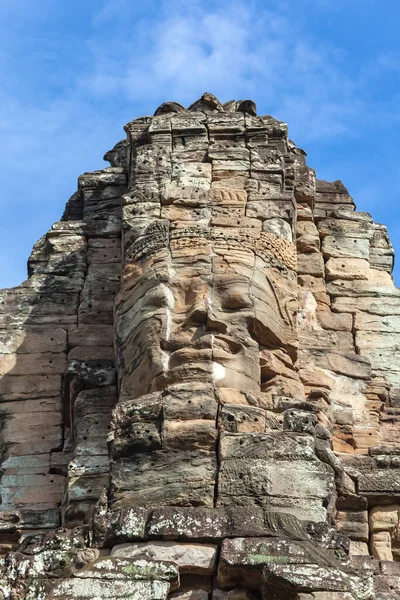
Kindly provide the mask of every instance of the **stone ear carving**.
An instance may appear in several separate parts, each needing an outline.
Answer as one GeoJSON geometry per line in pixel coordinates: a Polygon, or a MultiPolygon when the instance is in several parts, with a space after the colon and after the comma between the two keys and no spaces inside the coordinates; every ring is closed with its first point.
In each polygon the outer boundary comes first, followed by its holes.
{"type": "Polygon", "coordinates": [[[256,116],[257,115],[257,111],[255,102],[251,100],[244,100],[242,101],[238,101],[237,104],[237,111],[249,114],[252,116],[256,116]]]}
{"type": "Polygon", "coordinates": [[[185,111],[185,108],[180,104],[176,102],[165,102],[158,107],[155,112],[154,116],[166,115],[164,114],[173,113],[178,114],[185,111]]]}

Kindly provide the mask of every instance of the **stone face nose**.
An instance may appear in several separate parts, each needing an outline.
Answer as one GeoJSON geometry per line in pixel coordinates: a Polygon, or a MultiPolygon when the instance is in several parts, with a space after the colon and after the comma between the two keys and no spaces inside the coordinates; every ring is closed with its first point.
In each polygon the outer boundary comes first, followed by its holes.
{"type": "Polygon", "coordinates": [[[400,481],[398,399],[400,386],[399,335],[400,296],[391,279],[393,253],[386,228],[359,211],[342,182],[319,181],[306,162],[306,153],[289,140],[287,125],[267,115],[258,116],[253,100],[221,102],[208,91],[187,108],[176,102],[165,102],[150,116],[138,118],[124,126],[127,136],[105,155],[111,167],[79,176],[77,192],[68,201],[64,215],[35,246],[29,261],[30,278],[19,287],[0,292],[0,363],[1,463],[0,550],[12,551],[0,564],[0,591],[5,598],[107,598],[153,600],[312,600],[388,600],[400,589],[399,550],[400,481]]]}

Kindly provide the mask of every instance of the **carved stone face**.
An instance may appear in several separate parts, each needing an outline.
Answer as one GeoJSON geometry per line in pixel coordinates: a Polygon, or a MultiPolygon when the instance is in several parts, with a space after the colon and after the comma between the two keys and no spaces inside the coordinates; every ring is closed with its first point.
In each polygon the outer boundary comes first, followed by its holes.
{"type": "Polygon", "coordinates": [[[121,397],[127,399],[162,390],[173,383],[202,382],[221,388],[260,392],[271,374],[264,368],[265,352],[280,350],[290,364],[296,345],[294,318],[296,304],[294,271],[278,267],[274,254],[286,252],[290,261],[291,244],[261,230],[261,223],[258,219],[218,217],[220,211],[240,208],[244,215],[247,193],[239,190],[217,190],[199,194],[176,188],[172,197],[171,191],[160,206],[161,219],[155,219],[134,241],[131,252],[132,261],[127,267],[123,294],[117,307],[117,332],[125,374],[121,384],[121,397]],[[225,224],[231,222],[232,228],[217,226],[223,220],[225,224]],[[249,227],[232,227],[238,223],[249,227]]]}
{"type": "Polygon", "coordinates": [[[113,461],[111,467],[111,500],[116,508],[131,506],[253,506],[308,517],[311,513],[324,520],[324,504],[332,491],[332,473],[315,459],[313,436],[281,430],[284,411],[305,401],[303,385],[296,367],[298,341],[296,327],[297,295],[296,248],[292,241],[295,230],[296,208],[291,157],[282,158],[289,148],[281,139],[284,129],[268,128],[267,122],[239,112],[201,112],[196,106],[194,110],[157,116],[130,123],[127,129],[130,137],[129,192],[123,197],[122,216],[124,263],[123,279],[115,307],[116,354],[119,383],[119,404],[114,413],[109,439],[113,461]]]}

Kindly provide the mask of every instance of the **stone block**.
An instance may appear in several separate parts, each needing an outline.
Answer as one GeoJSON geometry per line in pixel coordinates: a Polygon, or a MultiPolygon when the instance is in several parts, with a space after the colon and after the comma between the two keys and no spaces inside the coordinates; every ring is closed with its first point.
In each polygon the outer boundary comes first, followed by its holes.
{"type": "Polygon", "coordinates": [[[367,543],[361,541],[351,540],[350,541],[350,549],[349,554],[351,557],[356,556],[370,556],[369,553],[369,548],[367,543]]]}
{"type": "Polygon", "coordinates": [[[220,411],[219,411],[218,424],[220,431],[227,431],[236,433],[257,432],[264,432],[266,425],[266,417],[265,412],[263,409],[252,407],[236,405],[224,404],[220,411]]]}
{"type": "Polygon", "coordinates": [[[293,234],[291,226],[288,222],[280,218],[271,218],[273,219],[268,219],[263,222],[262,226],[263,232],[269,232],[275,234],[279,238],[284,239],[290,242],[294,241],[293,240],[293,234]]]}
{"type": "Polygon", "coordinates": [[[79,569],[74,568],[74,573],[75,577],[83,580],[88,579],[113,580],[115,581],[127,579],[137,581],[168,581],[172,590],[179,588],[179,573],[177,567],[170,561],[159,560],[151,556],[147,557],[145,553],[138,557],[134,556],[122,556],[117,553],[108,556],[98,558],[79,569]]]}
{"type": "Polygon", "coordinates": [[[172,505],[187,506],[195,505],[208,507],[213,505],[216,470],[216,458],[214,453],[199,450],[195,451],[171,451],[166,452],[160,451],[140,454],[131,459],[125,458],[116,460],[111,466],[111,483],[115,500],[115,508],[121,508],[125,506],[142,506],[151,505],[155,507],[172,505]]]}
{"type": "Polygon", "coordinates": [[[168,582],[158,581],[132,581],[128,579],[124,580],[110,581],[98,579],[85,579],[73,578],[75,579],[48,580],[44,580],[40,583],[37,597],[43,597],[44,600],[53,600],[60,597],[64,600],[92,600],[96,598],[115,600],[166,600],[170,589],[168,582]]]}
{"type": "Polygon", "coordinates": [[[111,556],[116,557],[127,558],[146,557],[155,561],[166,561],[175,564],[178,568],[180,573],[192,573],[202,575],[208,575],[213,574],[216,568],[217,554],[217,546],[208,544],[189,544],[161,541],[154,541],[150,542],[117,545],[112,549],[111,556]]]}
{"type": "MultiPolygon", "coordinates": [[[[329,182],[324,180],[316,179],[316,183],[317,201],[318,199],[318,194],[328,194],[339,195],[340,197],[344,196],[348,196],[348,191],[344,184],[340,180],[336,180],[333,182],[329,182]]],[[[345,202],[346,200],[339,199],[340,202],[345,202]]]]}
{"type": "Polygon", "coordinates": [[[219,589],[213,589],[212,600],[257,600],[257,596],[249,590],[244,588],[235,588],[231,590],[226,591],[219,589]]]}
{"type": "Polygon", "coordinates": [[[86,348],[91,347],[95,348],[99,346],[106,347],[112,347],[113,343],[113,331],[112,326],[106,325],[101,325],[91,324],[89,325],[81,325],[76,329],[69,331],[68,340],[69,348],[74,348],[77,346],[86,348]]]}
{"type": "Polygon", "coordinates": [[[335,523],[338,530],[352,540],[356,540],[367,543],[369,539],[368,515],[367,511],[338,511],[335,519],[335,523]]]}
{"type": "Polygon", "coordinates": [[[341,218],[330,218],[328,219],[323,219],[318,221],[318,230],[322,238],[329,236],[335,236],[370,240],[373,235],[373,225],[367,220],[361,220],[341,218]]]}
{"type": "Polygon", "coordinates": [[[220,587],[228,589],[239,585],[250,589],[258,591],[261,585],[265,586],[263,591],[277,592],[282,584],[286,583],[286,589],[299,592],[311,589],[315,592],[322,591],[338,591],[354,593],[363,591],[367,598],[372,591],[371,571],[367,571],[364,575],[359,576],[354,573],[339,573],[338,566],[333,564],[320,567],[312,560],[312,549],[308,550],[307,545],[300,542],[270,538],[237,538],[230,540],[225,540],[222,545],[220,561],[217,580],[220,587]]]}
{"type": "Polygon", "coordinates": [[[164,421],[161,434],[163,448],[171,448],[178,449],[184,446],[186,450],[194,450],[199,449],[212,451],[215,447],[217,436],[217,430],[213,421],[201,419],[196,420],[174,421],[164,421]]]}
{"type": "Polygon", "coordinates": [[[392,498],[396,498],[400,497],[400,469],[384,469],[370,472],[365,472],[361,473],[358,479],[359,493],[366,496],[382,496],[392,498]]]}
{"type": "Polygon", "coordinates": [[[24,329],[6,330],[0,330],[0,354],[11,354],[15,353],[19,354],[44,353],[60,353],[66,351],[67,343],[67,335],[65,330],[60,328],[53,328],[50,333],[47,329],[41,328],[30,329],[25,327],[24,329]]]}
{"type": "Polygon", "coordinates": [[[320,239],[317,227],[311,220],[302,220],[298,222],[296,228],[296,239],[297,251],[302,253],[320,252],[320,239]]]}
{"type": "Polygon", "coordinates": [[[231,519],[228,511],[223,509],[205,508],[166,507],[153,510],[148,526],[148,535],[155,538],[160,537],[167,539],[203,540],[218,541],[230,534],[231,519]]]}
{"type": "Polygon", "coordinates": [[[385,561],[392,561],[393,557],[391,545],[391,537],[389,531],[378,531],[371,534],[370,543],[370,549],[372,556],[380,560],[385,561]]]}
{"type": "Polygon", "coordinates": [[[66,365],[66,357],[64,353],[32,353],[28,354],[0,354],[0,377],[4,377],[4,375],[9,374],[14,376],[23,375],[34,375],[39,373],[52,376],[61,374],[65,371],[66,365]]]}
{"type": "Polygon", "coordinates": [[[393,269],[394,265],[394,253],[393,249],[370,248],[370,264],[372,269],[379,270],[384,272],[386,271],[389,275],[392,274],[393,269]]]}
{"type": "Polygon", "coordinates": [[[369,516],[369,524],[371,532],[384,531],[392,532],[394,528],[398,526],[400,513],[400,504],[388,504],[390,505],[376,506],[371,508],[369,516]]]}
{"type": "MultiPolygon", "coordinates": [[[[295,592],[308,591],[311,589],[317,592],[343,592],[354,596],[369,598],[373,592],[373,584],[371,574],[366,576],[358,575],[349,575],[346,573],[341,573],[337,567],[317,566],[317,564],[311,564],[289,565],[277,564],[269,564],[264,567],[263,578],[263,586],[268,599],[268,590],[275,586],[283,591],[285,588],[295,592]]],[[[271,594],[270,599],[274,598],[271,594]]]]}
{"type": "Polygon", "coordinates": [[[310,275],[314,277],[324,277],[325,269],[323,257],[319,252],[311,252],[313,253],[301,254],[297,254],[297,270],[298,274],[303,275],[310,275]]]}
{"type": "Polygon", "coordinates": [[[346,280],[368,280],[370,266],[368,260],[352,258],[329,258],[325,266],[327,280],[333,280],[337,279],[346,280]]]}
{"type": "Polygon", "coordinates": [[[209,598],[208,592],[204,590],[189,590],[191,591],[180,592],[176,592],[169,596],[170,600],[176,599],[177,600],[208,600],[209,598]]]}
{"type": "Polygon", "coordinates": [[[215,398],[215,389],[211,386],[201,385],[192,382],[190,383],[173,386],[169,386],[165,394],[163,394],[163,415],[166,420],[180,419],[178,420],[208,419],[214,422],[216,421],[218,404],[215,398]]]}
{"type": "Polygon", "coordinates": [[[249,199],[246,205],[246,216],[263,220],[274,219],[282,219],[286,221],[292,221],[294,214],[294,207],[291,199],[279,199],[267,198],[264,200],[255,200],[249,199]]]}
{"type": "Polygon", "coordinates": [[[338,374],[354,378],[367,379],[371,376],[371,365],[368,359],[355,354],[346,354],[338,352],[327,352],[323,350],[302,350],[300,354],[305,362],[313,363],[317,368],[324,369],[338,373],[338,374]]]}
{"type": "Polygon", "coordinates": [[[218,506],[241,505],[251,502],[253,497],[255,503],[275,510],[287,512],[311,521],[320,519],[324,512],[322,508],[323,500],[329,497],[332,490],[333,480],[332,470],[327,465],[315,459],[312,437],[289,432],[285,435],[280,432],[275,436],[266,434],[222,434],[220,451],[221,463],[218,484],[218,506]],[[287,462],[289,456],[292,462],[287,462]]]}
{"type": "Polygon", "coordinates": [[[335,313],[329,311],[321,310],[317,310],[317,320],[319,325],[324,329],[340,331],[352,331],[352,327],[353,319],[351,314],[345,313],[341,314],[335,313]]]}
{"type": "Polygon", "coordinates": [[[369,255],[369,239],[351,237],[347,237],[339,235],[328,235],[322,239],[322,252],[325,258],[353,258],[362,259],[368,261],[369,255]]]}

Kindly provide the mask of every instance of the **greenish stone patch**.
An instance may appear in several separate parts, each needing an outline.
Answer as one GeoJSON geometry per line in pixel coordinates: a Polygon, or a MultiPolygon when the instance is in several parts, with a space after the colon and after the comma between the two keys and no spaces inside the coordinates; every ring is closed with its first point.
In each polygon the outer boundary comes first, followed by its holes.
{"type": "Polygon", "coordinates": [[[285,556],[276,556],[260,554],[249,554],[248,556],[251,561],[257,564],[270,563],[281,563],[286,564],[290,562],[290,561],[289,557],[285,556]]]}

